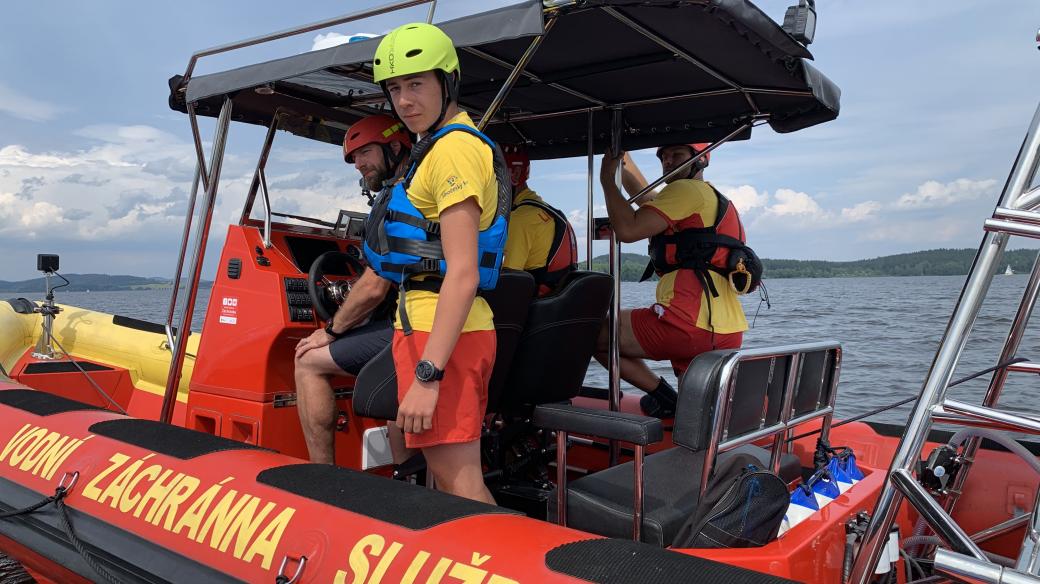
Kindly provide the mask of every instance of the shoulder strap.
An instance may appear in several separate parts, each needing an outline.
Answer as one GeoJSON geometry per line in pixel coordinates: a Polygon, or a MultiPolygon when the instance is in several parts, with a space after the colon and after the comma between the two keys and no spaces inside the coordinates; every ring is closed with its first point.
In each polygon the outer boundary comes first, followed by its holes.
{"type": "Polygon", "coordinates": [[[545,269],[548,269],[550,262],[559,250],[565,236],[568,225],[567,221],[562,212],[543,201],[532,199],[528,199],[516,204],[513,208],[514,210],[522,206],[532,206],[540,209],[548,213],[553,220],[555,225],[554,234],[546,259],[545,269]]]}

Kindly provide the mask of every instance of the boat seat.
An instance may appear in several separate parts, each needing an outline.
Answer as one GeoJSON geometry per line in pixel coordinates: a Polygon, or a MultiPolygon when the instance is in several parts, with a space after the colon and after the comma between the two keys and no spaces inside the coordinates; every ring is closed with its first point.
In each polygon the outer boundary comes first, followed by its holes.
{"type": "MultiPolygon", "coordinates": [[[[525,271],[503,270],[495,289],[481,292],[494,313],[497,353],[489,388],[489,411],[493,411],[491,398],[502,394],[510,365],[528,316],[528,308],[534,296],[536,288],[533,276],[525,271]]],[[[388,346],[364,366],[356,378],[352,402],[353,411],[358,416],[388,420],[396,419],[398,406],[396,374],[392,354],[392,344],[388,346]]]]}
{"type": "Polygon", "coordinates": [[[566,434],[581,433],[635,444],[635,460],[582,477],[567,485],[565,473],[557,474],[565,489],[557,491],[550,504],[549,517],[558,518],[560,505],[566,505],[563,524],[609,537],[631,536],[644,542],[668,547],[681,527],[695,512],[721,459],[748,452],[789,483],[801,477],[801,464],[785,440],[794,426],[823,417],[824,439],[830,426],[842,350],[836,342],[826,342],[759,349],[711,351],[695,358],[681,380],[672,438],[676,447],[643,458],[643,447],[662,439],[660,420],[626,413],[601,411],[561,404],[536,407],[534,424],[558,432],[557,468],[566,467],[566,434]],[[751,444],[771,441],[769,450],[751,444]],[[636,493],[635,484],[643,485],[642,500],[636,493]],[[642,512],[642,523],[635,520],[637,507],[642,512]]]}
{"type": "Polygon", "coordinates": [[[573,271],[567,275],[553,293],[536,299],[531,303],[525,329],[517,347],[497,412],[528,412],[535,405],[568,400],[578,395],[595,349],[598,336],[609,307],[613,292],[613,280],[609,275],[590,271],[573,271]]]}
{"type": "MultiPolygon", "coordinates": [[[[670,545],[680,528],[696,510],[699,503],[699,479],[703,468],[704,452],[693,452],[683,447],[674,447],[647,457],[644,464],[644,478],[646,485],[643,513],[644,521],[640,537],[643,542],[664,547],[670,545]]],[[[633,462],[630,461],[581,478],[569,483],[567,526],[609,537],[630,538],[632,533],[633,513],[633,462]]],[[[788,483],[801,478],[801,463],[795,455],[785,454],[781,460],[780,476],[788,483]]],[[[770,455],[767,450],[751,445],[745,445],[719,456],[720,460],[742,452],[759,458],[763,467],[768,467],[770,455]]],[[[549,520],[554,522],[557,516],[555,496],[549,499],[549,520]]]]}

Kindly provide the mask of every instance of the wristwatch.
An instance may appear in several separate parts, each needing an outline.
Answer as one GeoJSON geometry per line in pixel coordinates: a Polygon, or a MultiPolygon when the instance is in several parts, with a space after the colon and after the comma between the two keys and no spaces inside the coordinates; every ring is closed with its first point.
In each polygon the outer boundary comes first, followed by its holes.
{"type": "Polygon", "coordinates": [[[331,319],[324,329],[326,333],[336,339],[342,338],[346,333],[346,331],[339,333],[334,332],[333,327],[334,327],[334,323],[331,319]]]}
{"type": "Polygon", "coordinates": [[[426,383],[443,379],[444,375],[444,371],[439,369],[429,360],[424,359],[419,361],[416,366],[415,373],[416,378],[420,381],[426,383]]]}

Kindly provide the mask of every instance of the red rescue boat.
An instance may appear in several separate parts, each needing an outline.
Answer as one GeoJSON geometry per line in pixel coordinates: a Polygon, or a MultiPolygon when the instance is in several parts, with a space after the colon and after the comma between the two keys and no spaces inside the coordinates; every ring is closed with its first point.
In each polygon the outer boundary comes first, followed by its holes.
{"type": "MultiPolygon", "coordinates": [[[[1036,420],[993,409],[1007,371],[1036,371],[1013,358],[1032,303],[1023,302],[984,407],[945,400],[952,369],[1007,237],[988,235],[908,427],[832,422],[841,365],[841,345],[832,341],[706,353],[684,374],[676,417],[671,423],[639,415],[637,400],[620,392],[615,373],[609,390],[582,387],[603,315],[618,311],[618,278],[579,270],[552,295],[535,300],[530,276],[508,273],[487,297],[495,312],[499,351],[482,447],[497,508],[392,478],[383,420],[395,417],[396,403],[387,352],[372,360],[358,377],[337,380],[337,466],[308,464],[295,402],[292,348],[335,308],[335,282],[356,276],[361,213],[342,210],[335,222],[274,212],[263,173],[278,129],[337,147],[350,123],[382,110],[383,94],[369,79],[377,38],[194,78],[198,58],[421,3],[410,1],[197,53],[183,76],[171,78],[170,106],[189,115],[200,160],[165,326],[57,305],[16,299],[0,304],[0,421],[0,548],[40,581],[175,582],[202,581],[379,583],[658,582],[712,581],[905,582],[934,576],[994,581],[1035,575],[1026,526],[1040,527],[1035,508],[1038,445],[972,429],[952,436],[932,430],[932,422],[1038,433],[1036,420]],[[783,533],[755,547],[723,548],[676,543],[726,464],[746,455],[785,484],[783,533]],[[240,222],[229,227],[201,334],[190,327],[230,121],[264,125],[269,129],[240,222]],[[212,157],[202,152],[197,115],[218,117],[212,157]],[[189,267],[183,322],[173,327],[183,265],[189,267]],[[252,216],[259,195],[263,218],[252,216]],[[796,516],[798,492],[807,498],[796,516]]],[[[815,16],[803,1],[782,28],[746,0],[526,2],[440,24],[460,48],[464,108],[483,114],[480,125],[496,141],[525,144],[532,159],[596,155],[611,145],[628,150],[670,144],[746,139],[757,124],[788,133],[837,117],[839,89],[807,62],[815,16]]],[[[1034,233],[1037,223],[1025,202],[1040,145],[1035,119],[989,232],[1034,233]]],[[[1032,278],[1024,299],[1035,298],[1040,278],[1032,278]]]]}

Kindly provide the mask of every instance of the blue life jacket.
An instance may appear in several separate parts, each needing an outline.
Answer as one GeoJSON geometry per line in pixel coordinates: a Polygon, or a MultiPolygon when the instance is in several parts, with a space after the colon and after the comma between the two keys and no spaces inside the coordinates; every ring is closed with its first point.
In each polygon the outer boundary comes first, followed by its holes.
{"type": "Polygon", "coordinates": [[[407,334],[411,332],[405,312],[403,293],[409,290],[439,291],[440,284],[448,270],[441,245],[440,223],[426,219],[407,196],[407,189],[426,154],[440,138],[453,131],[465,131],[481,139],[493,152],[495,177],[498,187],[496,214],[491,224],[478,233],[477,249],[479,280],[478,289],[487,290],[495,288],[501,268],[507,234],[508,217],[512,207],[511,182],[503,155],[497,146],[486,136],[474,128],[461,124],[450,124],[421,140],[411,151],[408,170],[403,178],[394,184],[383,189],[375,200],[365,227],[364,254],[369,265],[380,276],[401,286],[402,296],[399,302],[402,327],[407,334]],[[428,275],[424,280],[412,280],[416,275],[428,275]]]}

